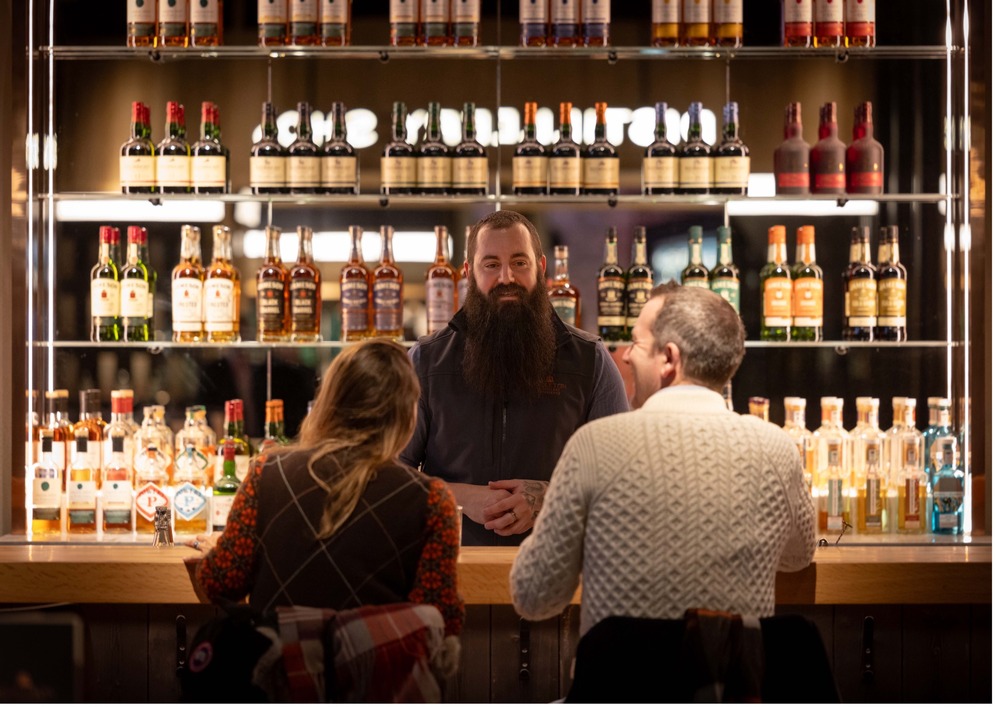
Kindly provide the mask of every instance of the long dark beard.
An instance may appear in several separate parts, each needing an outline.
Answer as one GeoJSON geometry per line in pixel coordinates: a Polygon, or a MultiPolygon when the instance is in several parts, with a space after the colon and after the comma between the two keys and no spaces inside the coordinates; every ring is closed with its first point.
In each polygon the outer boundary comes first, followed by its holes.
{"type": "Polygon", "coordinates": [[[537,397],[551,372],[556,352],[556,335],[552,319],[552,308],[540,280],[531,293],[518,284],[495,285],[487,295],[481,292],[472,277],[470,281],[464,307],[468,328],[463,363],[464,376],[469,385],[482,392],[494,394],[499,400],[508,400],[510,396],[520,392],[537,397]],[[500,302],[499,298],[512,293],[520,297],[518,302],[500,302]]]}

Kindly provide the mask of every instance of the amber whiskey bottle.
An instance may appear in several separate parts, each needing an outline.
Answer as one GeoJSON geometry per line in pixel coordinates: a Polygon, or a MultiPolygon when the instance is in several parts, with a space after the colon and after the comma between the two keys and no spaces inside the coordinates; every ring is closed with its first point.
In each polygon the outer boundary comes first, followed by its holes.
{"type": "Polygon", "coordinates": [[[154,47],[158,39],[156,28],[157,16],[157,10],[156,3],[148,0],[127,0],[127,47],[154,47]]]}
{"type": "Polygon", "coordinates": [[[631,264],[626,273],[626,321],[627,331],[631,332],[643,307],[649,299],[649,294],[654,285],[654,278],[653,271],[648,261],[646,234],[646,229],[642,226],[638,226],[634,229],[631,264]]]}
{"type": "Polygon", "coordinates": [[[810,152],[810,190],[815,194],[844,194],[846,189],[846,145],[838,138],[837,108],[835,102],[827,102],[820,107],[819,139],[813,146],[810,152]]]}
{"type": "Polygon", "coordinates": [[[907,293],[908,277],[906,267],[900,262],[898,226],[887,226],[880,229],[878,253],[877,281],[878,307],[875,340],[888,341],[905,341],[907,337],[907,293]]]}
{"type": "Polygon", "coordinates": [[[299,46],[313,46],[319,44],[319,0],[293,0],[288,3],[289,20],[287,44],[299,46]]]}
{"type": "Polygon", "coordinates": [[[271,102],[263,102],[262,107],[261,129],[262,134],[259,140],[252,145],[249,159],[250,175],[250,188],[253,194],[266,194],[287,193],[287,152],[277,140],[278,130],[276,118],[276,109],[271,102]]]}
{"type": "Polygon", "coordinates": [[[516,147],[513,159],[513,193],[520,195],[545,195],[548,190],[548,173],[549,159],[543,146],[538,141],[536,135],[536,119],[537,103],[529,101],[524,104],[523,137],[516,147]]]}
{"type": "Polygon", "coordinates": [[[478,46],[479,42],[480,14],[480,0],[452,0],[452,20],[454,43],[458,46],[464,46],[471,47],[478,46]]]}
{"type": "Polygon", "coordinates": [[[223,44],[223,0],[190,0],[190,46],[219,46],[223,44]]]}
{"type": "Polygon", "coordinates": [[[711,13],[711,0],[682,0],[681,45],[686,46],[709,46],[714,44],[714,40],[710,35],[711,13]]]}
{"type": "Polygon", "coordinates": [[[343,341],[358,341],[368,337],[371,329],[371,275],[363,260],[362,249],[363,229],[358,226],[350,226],[349,231],[351,244],[349,259],[340,272],[341,335],[343,341]]]}
{"type": "Polygon", "coordinates": [[[579,44],[578,25],[578,5],[577,0],[550,0],[550,24],[549,45],[556,47],[572,47],[579,44]]]}
{"type": "Polygon", "coordinates": [[[297,107],[298,112],[297,135],[295,140],[289,147],[287,153],[287,180],[290,193],[295,194],[310,194],[319,192],[321,187],[321,154],[312,137],[311,114],[311,105],[307,102],[298,102],[297,107]]]}
{"type": "Polygon", "coordinates": [[[158,2],[157,19],[158,45],[162,47],[187,47],[189,40],[189,29],[188,0],[162,0],[158,2]]]}
{"type": "Polygon", "coordinates": [[[875,0],[845,0],[845,32],[847,47],[874,47],[876,43],[875,21],[876,7],[875,0]]]}
{"type": "Polygon", "coordinates": [[[204,269],[201,263],[200,228],[190,225],[182,225],[181,230],[181,249],[180,260],[171,273],[172,327],[174,341],[188,343],[200,341],[203,337],[203,305],[204,269]]]}
{"type": "Polygon", "coordinates": [[[839,47],[844,45],[844,3],[840,0],[813,0],[813,46],[820,47],[839,47]]]}
{"type": "Polygon", "coordinates": [[[393,258],[393,227],[385,225],[380,227],[381,253],[379,262],[373,273],[372,295],[373,305],[373,330],[375,336],[401,340],[404,334],[403,325],[403,274],[393,258]]]}
{"type": "Polygon", "coordinates": [[[792,288],[791,272],[787,260],[785,226],[776,224],[768,229],[768,249],[767,262],[760,271],[760,279],[762,303],[762,311],[760,337],[762,341],[790,341],[792,288]]]}
{"type": "Polygon", "coordinates": [[[426,271],[426,284],[427,333],[430,334],[447,326],[457,309],[457,283],[460,276],[449,261],[449,234],[446,226],[435,226],[436,246],[435,259],[426,271]]]}
{"type": "Polygon", "coordinates": [[[655,105],[655,123],[654,140],[647,148],[643,159],[642,170],[642,191],[646,195],[671,194],[675,192],[678,186],[678,160],[676,147],[668,141],[667,136],[666,116],[668,108],[667,103],[658,101],[655,105]]]}
{"type": "Polygon", "coordinates": [[[389,10],[390,42],[391,46],[416,46],[418,38],[419,6],[419,0],[390,0],[389,10]]]}
{"type": "Polygon", "coordinates": [[[598,272],[597,283],[597,323],[599,336],[606,341],[623,341],[626,337],[626,307],[625,274],[619,264],[617,234],[616,227],[609,227],[605,239],[603,263],[598,272]]]}
{"type": "Polygon", "coordinates": [[[739,118],[738,103],[730,102],[723,107],[723,123],[722,142],[712,150],[713,170],[713,183],[711,189],[713,193],[747,196],[750,171],[750,151],[739,135],[739,118]]]}
{"type": "Polygon", "coordinates": [[[594,140],[584,151],[582,160],[583,172],[582,194],[593,195],[615,195],[619,193],[620,170],[618,153],[615,147],[608,141],[606,119],[607,103],[595,102],[596,118],[594,140]]]}
{"type": "Polygon", "coordinates": [[[810,146],[803,138],[803,132],[801,112],[801,103],[793,102],[785,107],[784,140],[774,152],[774,168],[776,184],[776,195],[795,195],[809,193],[810,171],[809,166],[810,146]]]}
{"type": "Polygon", "coordinates": [[[813,45],[813,6],[811,0],[781,0],[782,14],[782,42],[785,47],[808,47],[813,45]]]}
{"type": "Polygon", "coordinates": [[[168,101],[167,106],[166,136],[156,147],[156,168],[158,191],[162,193],[189,193],[191,188],[191,170],[190,147],[185,137],[185,130],[183,108],[178,102],[168,101]]]}
{"type": "Polygon", "coordinates": [[[548,290],[548,296],[555,312],[563,322],[571,326],[581,328],[580,292],[571,284],[569,270],[569,256],[568,245],[556,245],[554,249],[555,263],[555,273],[551,285],[548,290]]]}
{"type": "Polygon", "coordinates": [[[712,20],[711,36],[717,45],[725,47],[740,47],[743,43],[743,0],[712,0],[712,20]]]}
{"type": "Polygon", "coordinates": [[[288,6],[286,0],[258,0],[258,45],[263,46],[280,46],[286,44],[288,29],[288,6]]]}
{"type": "Polygon", "coordinates": [[[391,142],[385,147],[381,160],[381,193],[385,195],[404,195],[414,193],[417,183],[416,157],[414,147],[408,142],[406,122],[407,110],[404,102],[394,102],[392,110],[392,124],[393,136],[391,142]]]}
{"type": "Polygon", "coordinates": [[[854,194],[882,194],[884,185],[883,175],[884,165],[884,148],[873,136],[872,104],[865,101],[856,107],[854,113],[853,141],[847,148],[846,157],[847,192],[854,194]]]}
{"type": "Polygon", "coordinates": [[[451,0],[421,0],[420,27],[419,43],[426,46],[435,47],[453,45],[453,38],[450,19],[451,0]]]}
{"type": "Polygon", "coordinates": [[[257,341],[267,343],[281,342],[288,340],[290,327],[289,287],[290,283],[289,273],[283,264],[280,253],[281,230],[273,226],[266,226],[266,247],[264,260],[256,274],[257,306],[257,341]]]}
{"type": "Polygon", "coordinates": [[[519,40],[520,46],[529,47],[542,47],[547,45],[547,30],[549,17],[547,0],[519,0],[519,25],[520,29],[519,40]]]}
{"type": "Polygon", "coordinates": [[[549,176],[549,190],[551,195],[579,195],[581,186],[581,147],[572,137],[572,102],[561,102],[559,108],[559,135],[558,140],[550,149],[549,176]]]}
{"type": "Polygon", "coordinates": [[[678,193],[685,194],[708,194],[711,188],[712,176],[711,151],[709,146],[702,138],[702,127],[701,120],[702,102],[692,102],[688,108],[689,122],[687,138],[678,149],[679,187],[678,193]]]}
{"type": "Polygon", "coordinates": [[[313,251],[313,232],[309,226],[297,226],[298,244],[298,257],[289,274],[290,340],[294,342],[314,342],[321,341],[320,327],[322,306],[321,285],[321,272],[315,265],[313,251]]]}
{"type": "Polygon", "coordinates": [[[870,229],[866,226],[852,228],[850,243],[849,263],[843,274],[844,296],[844,325],[842,331],[842,339],[848,341],[874,341],[874,331],[877,321],[877,269],[871,261],[870,250],[870,229]]]}
{"type": "Polygon", "coordinates": [[[584,46],[606,46],[610,44],[611,7],[611,0],[582,0],[581,9],[581,38],[584,46]]]}
{"type": "Polygon", "coordinates": [[[673,47],[678,46],[680,38],[681,0],[652,0],[651,27],[651,45],[657,47],[673,47]]]}
{"type": "Polygon", "coordinates": [[[322,45],[326,47],[347,46],[351,45],[351,8],[352,0],[325,0],[320,2],[320,32],[322,45]]]}
{"type": "Polygon", "coordinates": [[[205,273],[204,296],[204,324],[206,340],[215,343],[237,342],[241,340],[240,331],[240,307],[241,287],[240,274],[233,264],[231,240],[231,230],[226,226],[216,224],[213,228],[213,259],[205,273]]]}
{"type": "Polygon", "coordinates": [[[154,193],[156,188],[155,167],[155,149],[146,137],[144,130],[144,117],[145,105],[140,102],[132,102],[131,137],[120,147],[119,169],[120,181],[122,193],[154,193]]]}

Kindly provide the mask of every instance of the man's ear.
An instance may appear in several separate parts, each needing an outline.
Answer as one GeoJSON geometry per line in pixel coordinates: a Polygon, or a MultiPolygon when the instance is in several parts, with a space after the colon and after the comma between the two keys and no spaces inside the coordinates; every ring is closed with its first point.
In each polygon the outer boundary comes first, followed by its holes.
{"type": "Polygon", "coordinates": [[[680,362],[680,351],[673,342],[669,342],[659,351],[661,380],[665,386],[669,385],[674,379],[677,373],[680,362]]]}

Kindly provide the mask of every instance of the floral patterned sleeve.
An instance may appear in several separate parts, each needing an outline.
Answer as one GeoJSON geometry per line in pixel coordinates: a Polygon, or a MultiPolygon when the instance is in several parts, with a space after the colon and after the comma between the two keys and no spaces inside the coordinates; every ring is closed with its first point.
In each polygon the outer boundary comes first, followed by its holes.
{"type": "Polygon", "coordinates": [[[251,588],[252,579],[255,575],[256,552],[258,540],[257,527],[258,503],[258,484],[263,465],[263,457],[258,457],[253,463],[234,500],[225,528],[216,545],[197,566],[196,576],[206,596],[214,603],[221,598],[237,601],[245,599],[251,588]]]}
{"type": "Polygon", "coordinates": [[[460,635],[465,615],[464,602],[457,589],[457,558],[460,542],[456,501],[442,480],[434,478],[429,483],[427,523],[427,538],[418,564],[414,586],[408,597],[414,603],[435,605],[444,617],[446,635],[460,635]]]}

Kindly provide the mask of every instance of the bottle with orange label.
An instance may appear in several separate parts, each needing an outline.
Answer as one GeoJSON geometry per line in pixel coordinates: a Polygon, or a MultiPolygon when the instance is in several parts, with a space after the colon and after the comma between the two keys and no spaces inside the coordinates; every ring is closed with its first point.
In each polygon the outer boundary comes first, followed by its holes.
{"type": "Polygon", "coordinates": [[[760,271],[760,277],[762,297],[762,312],[760,336],[762,341],[789,341],[792,322],[792,294],[793,290],[791,272],[788,264],[784,225],[775,225],[768,229],[768,257],[767,262],[760,271]]]}
{"type": "Polygon", "coordinates": [[[823,341],[823,313],[824,285],[822,268],[816,264],[815,247],[815,228],[811,225],[803,225],[797,231],[796,262],[792,269],[792,316],[791,341],[823,341]]]}

